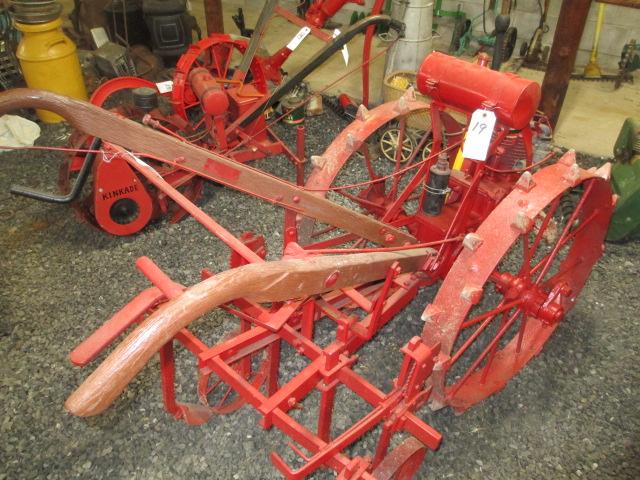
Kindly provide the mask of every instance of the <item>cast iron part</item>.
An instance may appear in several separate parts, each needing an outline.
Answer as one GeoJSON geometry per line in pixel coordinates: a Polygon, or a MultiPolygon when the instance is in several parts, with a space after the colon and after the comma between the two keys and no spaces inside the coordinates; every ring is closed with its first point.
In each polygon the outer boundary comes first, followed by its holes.
{"type": "Polygon", "coordinates": [[[254,30],[246,28],[244,13],[242,8],[240,7],[237,12],[237,14],[232,16],[233,21],[240,32],[241,36],[249,38],[252,36],[254,30]]]}
{"type": "Polygon", "coordinates": [[[29,0],[12,0],[10,10],[12,15],[17,22],[25,24],[38,24],[52,21],[59,17],[62,12],[63,8],[59,2],[55,0],[27,1],[29,0]]]}
{"type": "Polygon", "coordinates": [[[158,98],[156,94],[156,90],[146,87],[140,87],[132,90],[133,100],[134,105],[138,108],[146,112],[150,112],[151,111],[158,107],[158,98]]]}

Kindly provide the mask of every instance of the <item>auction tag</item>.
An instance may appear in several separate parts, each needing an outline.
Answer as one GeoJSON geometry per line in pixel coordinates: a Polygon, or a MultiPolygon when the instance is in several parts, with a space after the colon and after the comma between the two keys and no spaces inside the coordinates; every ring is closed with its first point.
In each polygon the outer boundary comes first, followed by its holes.
{"type": "Polygon", "coordinates": [[[472,115],[466,135],[463,148],[463,154],[465,158],[481,161],[485,161],[486,159],[496,121],[496,117],[494,112],[489,110],[477,109],[472,115]]]}
{"type": "Polygon", "coordinates": [[[159,92],[159,93],[163,94],[172,92],[173,88],[173,83],[172,79],[167,81],[161,82],[156,83],[156,86],[159,92]]]}
{"type": "MultiPolygon", "coordinates": [[[[349,54],[348,49],[346,43],[341,50],[343,58],[345,62],[345,65],[348,66],[349,58],[349,54]]],[[[335,29],[333,32],[332,38],[335,38],[341,34],[341,32],[339,29],[335,29]]]]}
{"type": "Polygon", "coordinates": [[[293,52],[308,35],[312,30],[307,26],[304,27],[303,26],[288,44],[287,43],[287,48],[293,52]]]}

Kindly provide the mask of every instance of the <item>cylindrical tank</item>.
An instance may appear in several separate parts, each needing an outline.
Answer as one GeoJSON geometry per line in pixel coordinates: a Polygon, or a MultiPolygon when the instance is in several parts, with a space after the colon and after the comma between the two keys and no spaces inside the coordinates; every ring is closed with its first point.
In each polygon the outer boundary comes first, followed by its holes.
{"type": "MultiPolygon", "coordinates": [[[[46,90],[76,98],[87,100],[87,94],[82,72],[76,52],[76,46],[61,30],[62,21],[59,17],[51,21],[31,24],[15,22],[16,28],[22,32],[23,36],[17,48],[17,54],[27,85],[32,88],[46,90]]],[[[56,123],[64,120],[59,115],[43,110],[37,110],[38,117],[45,123],[56,123]]]]}
{"type": "Polygon", "coordinates": [[[401,21],[405,24],[404,37],[398,39],[387,55],[385,70],[385,75],[399,71],[406,71],[415,72],[424,58],[433,50],[433,39],[432,35],[433,23],[433,0],[393,0],[392,4],[391,15],[393,19],[401,21]]]}
{"type": "Polygon", "coordinates": [[[420,92],[446,104],[470,113],[481,107],[484,102],[490,103],[499,121],[510,128],[521,129],[527,126],[537,109],[540,100],[541,92],[539,84],[510,73],[497,72],[485,67],[458,59],[435,51],[425,58],[417,74],[417,85],[420,92]]]}

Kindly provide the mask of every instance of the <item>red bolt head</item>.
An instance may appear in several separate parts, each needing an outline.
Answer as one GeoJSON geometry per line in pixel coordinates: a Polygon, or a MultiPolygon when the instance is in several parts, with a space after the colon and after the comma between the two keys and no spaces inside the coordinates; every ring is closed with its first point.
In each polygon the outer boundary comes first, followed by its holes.
{"type": "Polygon", "coordinates": [[[293,200],[294,203],[299,203],[300,201],[300,197],[296,195],[297,196],[294,196],[292,200],[293,200]]]}
{"type": "Polygon", "coordinates": [[[389,233],[385,235],[384,239],[386,243],[391,243],[395,241],[396,239],[395,235],[389,233]]]}

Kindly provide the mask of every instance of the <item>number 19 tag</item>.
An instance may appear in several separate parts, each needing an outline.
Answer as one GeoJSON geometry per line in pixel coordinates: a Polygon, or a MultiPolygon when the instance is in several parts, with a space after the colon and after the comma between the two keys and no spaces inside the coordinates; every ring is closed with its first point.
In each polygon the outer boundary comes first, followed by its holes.
{"type": "Polygon", "coordinates": [[[489,110],[477,109],[472,115],[466,135],[463,148],[463,154],[465,158],[481,161],[485,161],[486,159],[496,121],[496,117],[494,112],[489,110]]]}

